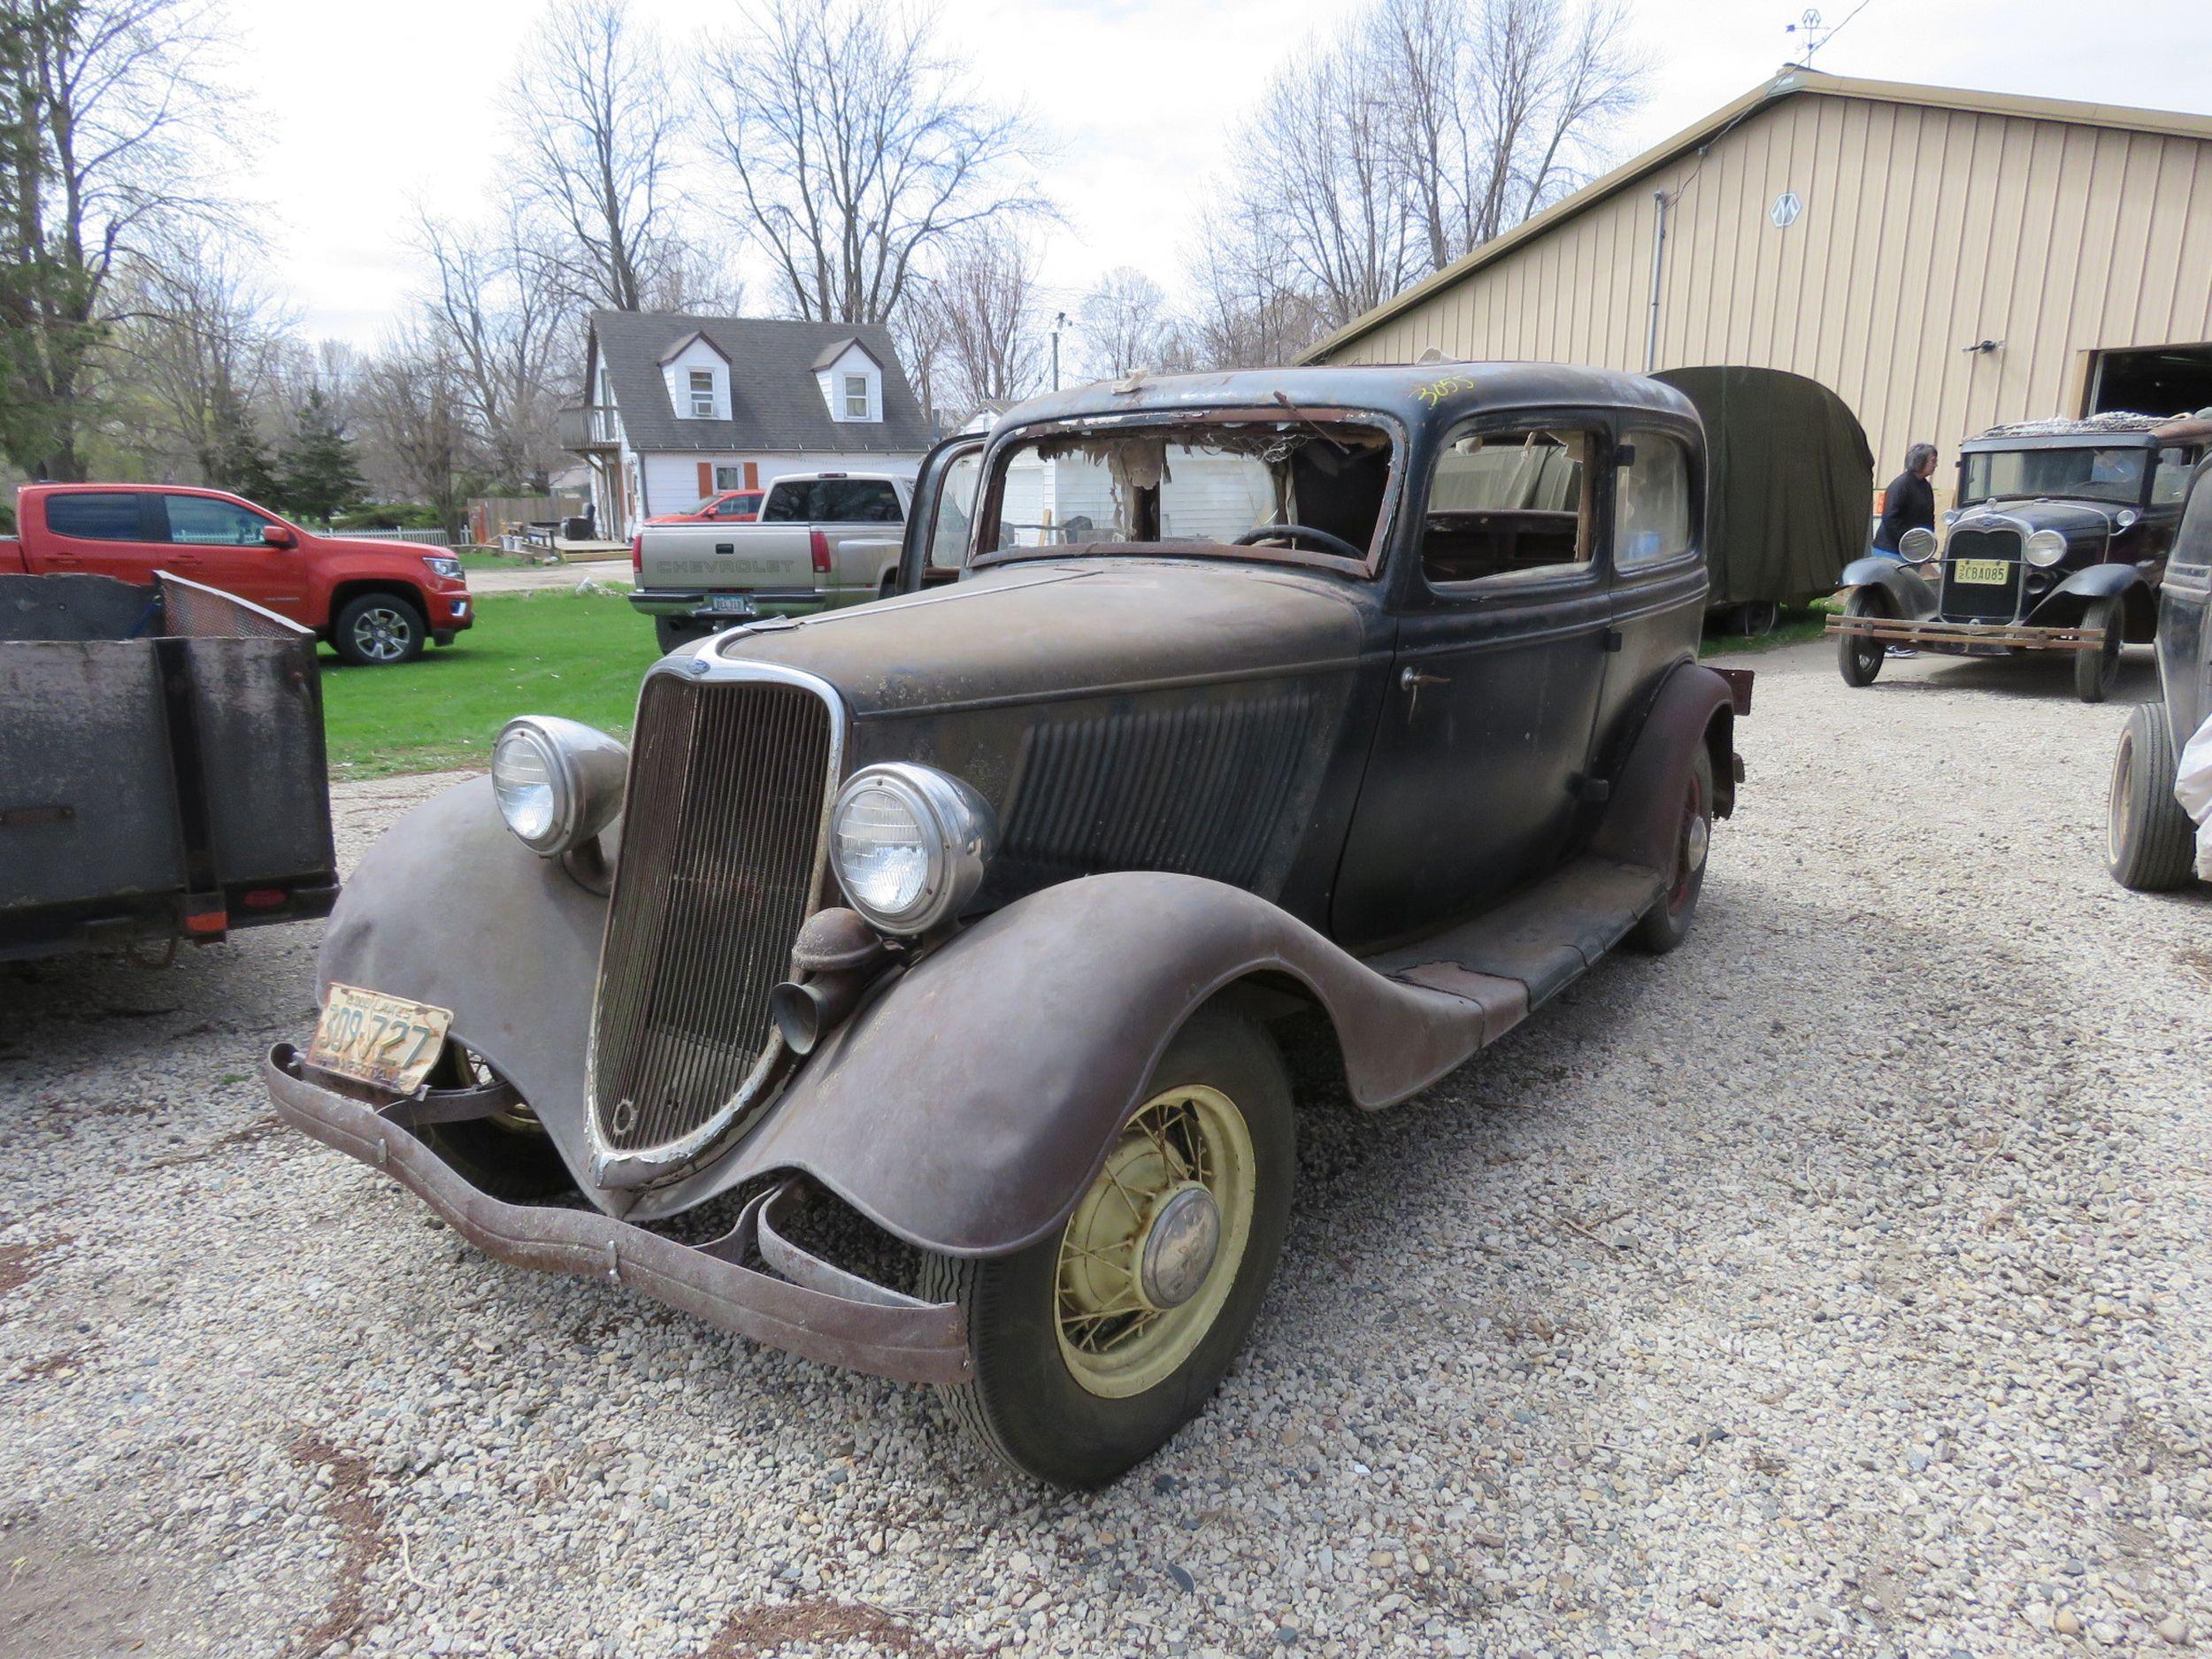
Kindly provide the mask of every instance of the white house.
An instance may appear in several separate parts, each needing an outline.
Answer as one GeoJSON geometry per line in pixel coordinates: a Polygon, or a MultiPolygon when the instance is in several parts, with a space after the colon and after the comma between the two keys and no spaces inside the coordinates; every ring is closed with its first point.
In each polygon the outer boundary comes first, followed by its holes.
{"type": "Polygon", "coordinates": [[[684,511],[717,490],[764,486],[783,473],[841,469],[912,473],[933,436],[883,327],[870,326],[598,311],[590,315],[584,405],[568,411],[565,442],[589,465],[595,519],[602,536],[627,538],[648,517],[684,511]]]}

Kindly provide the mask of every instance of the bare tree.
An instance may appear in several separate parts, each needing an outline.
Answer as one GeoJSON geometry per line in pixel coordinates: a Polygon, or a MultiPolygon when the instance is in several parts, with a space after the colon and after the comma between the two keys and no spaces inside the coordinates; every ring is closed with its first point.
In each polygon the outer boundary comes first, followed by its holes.
{"type": "Polygon", "coordinates": [[[118,278],[116,294],[122,319],[110,335],[123,374],[153,412],[138,428],[138,441],[145,454],[166,463],[165,470],[196,469],[201,482],[253,494],[266,486],[265,426],[277,398],[277,373],[285,335],[294,321],[250,273],[251,260],[227,246],[179,243],[157,247],[118,278]]]}
{"type": "Polygon", "coordinates": [[[747,27],[716,49],[707,100],[714,114],[717,157],[733,172],[745,207],[744,231],[773,272],[780,302],[803,319],[884,323],[897,314],[927,259],[977,225],[1008,222],[1044,211],[1041,198],[1010,177],[1016,157],[1035,148],[1025,119],[980,102],[937,54],[926,20],[846,0],[771,0],[764,11],[746,12],[747,27]]]}
{"type": "Polygon", "coordinates": [[[1039,322],[1033,254],[1022,242],[999,234],[972,232],[955,242],[919,303],[932,311],[941,342],[943,388],[949,401],[968,413],[987,403],[1015,400],[1035,391],[1042,377],[1045,346],[1039,322]]]}
{"type": "Polygon", "coordinates": [[[547,17],[526,46],[507,100],[519,141],[515,181],[523,202],[559,227],[574,257],[565,261],[580,303],[630,311],[643,310],[678,257],[666,197],[681,138],[681,104],[673,91],[662,44],[649,28],[634,22],[625,0],[564,0],[547,17]]]}
{"type": "Polygon", "coordinates": [[[1247,163],[1233,175],[1200,264],[1222,281],[1201,282],[1210,316],[1194,348],[1203,357],[1243,356],[1250,342],[1298,335],[1316,312],[1321,330],[1340,326],[1548,204],[1590,176],[1617,122],[1637,105],[1648,69],[1626,42],[1624,0],[1378,0],[1333,35],[1311,40],[1273,79],[1242,137],[1247,163]]]}
{"type": "Polygon", "coordinates": [[[96,415],[91,404],[104,329],[116,319],[119,273],[159,235],[185,219],[212,220],[222,213],[204,182],[219,142],[227,96],[202,70],[217,39],[207,0],[0,0],[0,111],[6,131],[0,143],[11,174],[0,236],[0,350],[8,358],[9,413],[0,425],[12,457],[27,469],[65,480],[83,476],[82,441],[96,415]]]}
{"type": "Polygon", "coordinates": [[[1183,369],[1218,369],[1266,366],[1287,363],[1328,330],[1323,306],[1302,282],[1267,211],[1233,204],[1210,211],[1202,221],[1196,255],[1187,271],[1187,282],[1196,297],[1180,328],[1173,363],[1183,369]]]}
{"type": "Polygon", "coordinates": [[[1086,368],[1094,379],[1117,379],[1140,370],[1158,370],[1171,357],[1178,342],[1176,321],[1162,288],[1141,271],[1125,265],[1108,271],[1096,287],[1079,303],[1076,311],[1077,328],[1085,348],[1086,368]]]}
{"type": "Polygon", "coordinates": [[[511,211],[495,230],[469,230],[425,218],[419,239],[434,273],[434,286],[422,303],[431,335],[454,369],[466,415],[494,480],[504,487],[540,487],[562,457],[556,428],[562,394],[573,380],[580,330],[573,307],[565,301],[555,254],[534,242],[518,213],[511,211]]]}
{"type": "Polygon", "coordinates": [[[926,289],[917,289],[889,320],[895,347],[932,431],[939,431],[972,411],[947,408],[949,350],[946,320],[940,308],[926,302],[926,289]]]}
{"type": "Polygon", "coordinates": [[[466,390],[458,366],[439,342],[418,326],[403,327],[362,370],[355,396],[358,422],[367,440],[371,485],[434,507],[449,533],[461,531],[472,468],[466,390]]]}

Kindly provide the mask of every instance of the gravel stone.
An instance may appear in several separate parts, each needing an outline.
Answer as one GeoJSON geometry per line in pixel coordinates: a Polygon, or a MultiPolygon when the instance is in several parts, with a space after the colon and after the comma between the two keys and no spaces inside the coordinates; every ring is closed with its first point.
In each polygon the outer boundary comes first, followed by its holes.
{"type": "MultiPolygon", "coordinates": [[[[1301,1181],[1286,1259],[1253,1343],[1210,1409],[1145,1471],[1104,1492],[1057,1494],[995,1473],[929,1394],[751,1348],[608,1286],[511,1271],[431,1229],[394,1182],[277,1125],[255,1075],[260,1052],[307,1029],[318,929],[251,932],[160,972],[102,960],[0,969],[0,1659],[31,1654],[588,1655],[1248,1655],[1284,1643],[1324,1655],[2062,1655],[2090,1631],[2131,1647],[2212,1629],[2212,1102],[2202,1056],[2212,995],[2212,895],[2129,895],[2101,868],[2105,776],[2129,701],[2154,692],[2147,654],[2131,650],[2114,703],[2075,703],[2063,664],[1900,661],[1855,693],[1818,646],[1761,655],[1741,814],[1718,829],[1698,927],[1674,956],[1610,959],[1472,1064],[1402,1108],[1359,1117],[1302,1041],[1301,1181]]],[[[341,864],[446,779],[340,785],[341,864]]]]}

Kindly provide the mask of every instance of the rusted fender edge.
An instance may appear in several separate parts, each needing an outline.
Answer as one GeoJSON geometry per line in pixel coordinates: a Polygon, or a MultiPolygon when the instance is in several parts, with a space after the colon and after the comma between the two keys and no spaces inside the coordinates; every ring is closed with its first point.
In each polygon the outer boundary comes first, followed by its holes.
{"type": "Polygon", "coordinates": [[[456,785],[405,814],[376,842],[348,880],[327,926],[318,964],[318,1002],[334,979],[450,1010],[453,1037],[477,1051],[517,1087],[552,1137],[572,1176],[589,1191],[589,1154],[582,1090],[607,901],[587,891],[555,862],[537,856],[503,826],[487,777],[456,785]]]}
{"type": "Polygon", "coordinates": [[[1455,1067],[1525,1012],[1525,988],[1497,980],[1494,998],[1455,995],[1385,979],[1267,901],[1217,881],[1162,872],[1121,872],[1078,879],[1037,892],[990,916],[898,977],[818,1050],[749,1139],[722,1164],[641,1199],[633,1214],[673,1213],[757,1173],[802,1171],[879,1225],[911,1243],[950,1256],[995,1256],[1023,1248],[1060,1225],[1102,1163],[1112,1137],[1141,1097],[1157,1059],[1189,1013],[1225,987],[1255,974],[1303,987],[1334,1022],[1353,1098],[1371,1109],[1405,1097],[1455,1067]]]}
{"type": "Polygon", "coordinates": [[[280,1044],[263,1061],[263,1079],[279,1114],[295,1128],[400,1180],[472,1245],[499,1260],[530,1270],[611,1279],[738,1336],[826,1363],[910,1382],[959,1383],[972,1373],[964,1322],[957,1303],[928,1304],[853,1278],[780,1239],[772,1227],[773,1210],[789,1189],[764,1193],[747,1204],[731,1232],[704,1246],[687,1245],[588,1210],[507,1204],[472,1187],[419,1140],[370,1107],[303,1075],[291,1045],[280,1044]],[[755,1248],[787,1273],[816,1281],[802,1285],[744,1265],[755,1248]]]}
{"type": "Polygon", "coordinates": [[[1686,662],[1667,677],[1655,696],[1625,760],[1614,778],[1610,799],[1591,849],[1598,856],[1659,871],[1675,867],[1686,780],[1697,744],[1706,744],[1712,758],[1716,816],[1731,817],[1736,803],[1737,770],[1733,742],[1735,692],[1727,679],[1702,664],[1686,662]]]}

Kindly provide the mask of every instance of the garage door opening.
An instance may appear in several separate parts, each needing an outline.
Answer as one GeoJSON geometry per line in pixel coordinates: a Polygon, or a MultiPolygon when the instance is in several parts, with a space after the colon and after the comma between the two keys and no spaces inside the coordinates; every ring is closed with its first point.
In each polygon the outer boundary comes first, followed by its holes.
{"type": "Polygon", "coordinates": [[[2098,356],[2087,412],[2129,411],[2163,416],[2193,412],[2212,406],[2212,343],[2104,352],[2098,356]]]}

